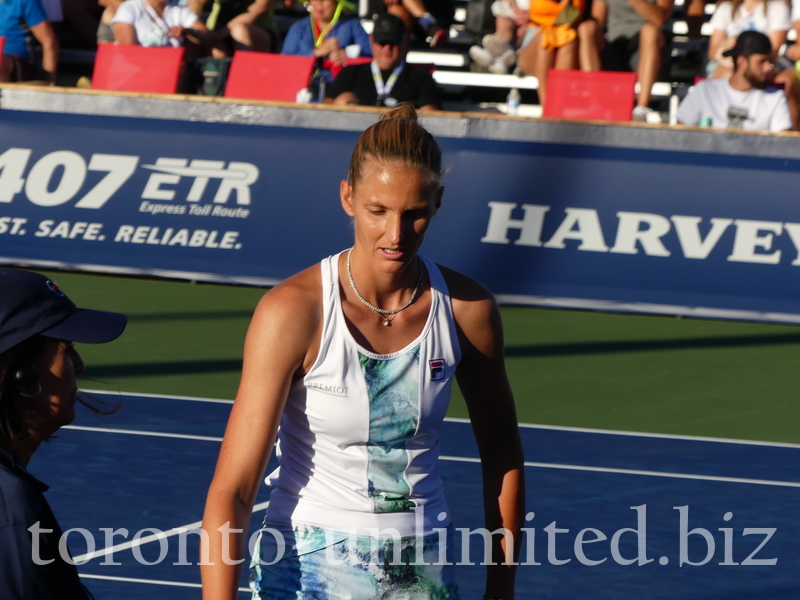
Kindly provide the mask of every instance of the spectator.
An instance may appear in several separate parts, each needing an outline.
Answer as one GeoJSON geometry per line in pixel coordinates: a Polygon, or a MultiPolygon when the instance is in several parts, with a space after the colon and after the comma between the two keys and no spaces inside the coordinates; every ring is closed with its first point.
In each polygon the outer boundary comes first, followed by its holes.
{"type": "Polygon", "coordinates": [[[529,10],[530,25],[536,29],[531,42],[521,50],[518,59],[519,67],[523,74],[536,76],[538,80],[538,91],[540,103],[544,106],[546,94],[546,82],[549,69],[574,69],[578,67],[578,27],[584,8],[584,0],[566,0],[565,4],[551,0],[531,0],[529,10]]]}
{"type": "Polygon", "coordinates": [[[588,28],[581,34],[582,55],[593,61],[598,56],[603,69],[613,71],[637,71],[640,90],[632,116],[634,121],[646,121],[658,116],[649,107],[652,86],[656,80],[662,65],[669,66],[669,47],[663,28],[671,16],[674,0],[593,0],[590,25],[596,23],[596,27],[588,28]],[[605,27],[607,31],[605,37],[599,34],[605,27]],[[596,28],[596,34],[591,31],[596,28]]]}
{"type": "Polygon", "coordinates": [[[738,36],[744,31],[758,31],[768,36],[772,47],[769,58],[774,62],[777,58],[779,49],[785,43],[788,31],[791,27],[789,4],[783,0],[726,0],[719,3],[710,21],[713,31],[709,41],[707,76],[715,78],[729,78],[733,71],[733,61],[722,54],[734,46],[738,36]]]}
{"type": "Polygon", "coordinates": [[[733,48],[723,52],[722,57],[733,59],[734,71],[730,79],[713,79],[699,82],[680,105],[677,115],[678,122],[688,125],[698,125],[701,118],[710,118],[712,127],[720,129],[731,128],[754,130],[784,131],[793,128],[786,97],[780,90],[766,89],[768,76],[773,66],[770,60],[772,48],[769,38],[761,32],[745,31],[740,34],[733,48]]]}
{"type": "Polygon", "coordinates": [[[472,46],[469,51],[470,58],[477,64],[486,68],[492,73],[505,74],[516,64],[517,57],[516,52],[523,44],[528,27],[529,17],[529,0],[495,0],[491,6],[492,13],[495,17],[495,33],[484,35],[481,46],[472,46]]]}
{"type": "Polygon", "coordinates": [[[271,0],[213,0],[212,9],[206,21],[206,29],[224,34],[223,29],[227,26],[234,41],[240,45],[254,51],[265,52],[277,51],[279,38],[272,7],[271,0]]]}
{"type": "MultiPolygon", "coordinates": [[[[113,43],[115,40],[112,27],[112,22],[118,8],[123,4],[125,0],[98,0],[98,4],[104,8],[96,34],[97,42],[113,43]]],[[[189,8],[193,12],[197,15],[201,14],[203,5],[202,0],[182,0],[178,2],[170,2],[170,3],[189,8]]]]}
{"type": "Polygon", "coordinates": [[[184,35],[187,30],[207,31],[206,27],[196,14],[189,9],[175,4],[170,4],[165,0],[126,0],[117,8],[112,24],[115,41],[119,44],[136,44],[144,46],[167,46],[180,47],[184,40],[184,35]]]}
{"type": "Polygon", "coordinates": [[[369,37],[357,18],[343,18],[343,12],[349,3],[344,0],[310,0],[308,6],[310,15],[308,20],[304,19],[294,23],[290,28],[286,36],[281,53],[310,56],[328,60],[335,65],[343,65],[346,57],[345,48],[352,45],[360,46],[360,55],[372,56],[369,37]]]}
{"type": "Polygon", "coordinates": [[[39,0],[1,0],[0,5],[0,36],[5,37],[4,53],[0,65],[0,82],[32,80],[33,72],[33,65],[23,24],[27,26],[42,46],[42,64],[45,79],[51,84],[55,83],[57,69],[59,44],[51,25],[47,20],[45,13],[39,0]]]}
{"type": "Polygon", "coordinates": [[[407,29],[412,33],[417,25],[432,48],[438,48],[447,43],[449,36],[448,30],[454,18],[454,6],[452,0],[369,0],[370,12],[376,17],[385,14],[394,14],[402,19],[407,29]]]}
{"type": "Polygon", "coordinates": [[[770,38],[772,50],[770,57],[779,72],[771,77],[771,82],[783,88],[788,100],[794,129],[797,129],[800,112],[799,104],[800,84],[792,59],[778,56],[780,49],[786,41],[788,30],[792,27],[789,4],[783,0],[754,0],[750,2],[736,0],[719,3],[711,21],[714,30],[709,42],[709,61],[707,65],[707,73],[709,77],[720,78],[730,78],[733,68],[732,61],[721,54],[735,45],[737,36],[743,31],[754,30],[765,34],[770,38]]]}
{"type": "Polygon", "coordinates": [[[408,50],[410,34],[407,36],[405,25],[399,17],[391,14],[383,14],[375,21],[372,39],[372,54],[374,58],[371,63],[344,67],[333,83],[327,89],[327,102],[337,104],[354,104],[393,107],[402,102],[410,102],[423,111],[439,110],[441,106],[441,93],[430,74],[423,69],[407,65],[404,60],[408,50]]]}

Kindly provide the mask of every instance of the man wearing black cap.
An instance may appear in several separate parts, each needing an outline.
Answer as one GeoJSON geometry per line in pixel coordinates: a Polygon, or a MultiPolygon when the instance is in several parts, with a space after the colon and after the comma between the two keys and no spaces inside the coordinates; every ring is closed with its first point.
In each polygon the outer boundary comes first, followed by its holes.
{"type": "Polygon", "coordinates": [[[730,79],[713,79],[699,82],[680,105],[677,115],[678,122],[687,125],[700,125],[702,120],[711,119],[710,125],[718,129],[731,128],[751,130],[767,130],[775,132],[793,129],[786,97],[781,89],[766,88],[774,66],[769,57],[772,51],[770,39],[764,34],[756,31],[745,31],[738,36],[735,46],[722,55],[732,57],[734,62],[734,73],[730,79]]]}
{"type": "Polygon", "coordinates": [[[421,68],[408,65],[404,61],[408,48],[408,38],[403,20],[393,14],[385,14],[378,17],[375,22],[371,41],[373,60],[370,64],[353,65],[344,68],[333,83],[327,89],[327,101],[336,104],[355,104],[371,106],[381,106],[391,108],[401,102],[411,102],[419,111],[439,110],[441,106],[441,93],[430,74],[421,68]]]}

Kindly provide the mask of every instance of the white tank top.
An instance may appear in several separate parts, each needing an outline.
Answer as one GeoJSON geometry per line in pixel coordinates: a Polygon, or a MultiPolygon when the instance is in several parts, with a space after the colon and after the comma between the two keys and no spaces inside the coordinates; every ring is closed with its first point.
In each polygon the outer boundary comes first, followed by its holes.
{"type": "Polygon", "coordinates": [[[266,478],[267,484],[273,486],[267,520],[274,523],[304,523],[338,531],[355,531],[363,535],[376,535],[376,530],[395,529],[403,536],[448,525],[450,518],[438,470],[439,428],[448,407],[454,373],[461,356],[448,289],[436,264],[422,257],[431,284],[431,306],[426,324],[417,339],[398,352],[382,355],[365,350],[351,335],[341,307],[337,254],[321,262],[323,322],[319,355],[307,375],[292,384],[279,429],[277,451],[280,467],[266,478]]]}

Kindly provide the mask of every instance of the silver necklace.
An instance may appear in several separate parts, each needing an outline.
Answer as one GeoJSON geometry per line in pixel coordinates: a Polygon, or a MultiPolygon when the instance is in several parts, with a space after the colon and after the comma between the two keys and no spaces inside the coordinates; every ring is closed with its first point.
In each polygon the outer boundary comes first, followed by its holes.
{"type": "Polygon", "coordinates": [[[370,303],[361,295],[356,286],[351,271],[351,255],[353,248],[351,247],[348,251],[346,258],[346,266],[349,282],[354,293],[359,300],[378,315],[383,321],[384,326],[390,326],[393,318],[396,314],[408,308],[415,300],[423,280],[423,273],[421,264],[419,264],[419,277],[410,299],[405,305],[393,310],[382,309],[370,303]]]}

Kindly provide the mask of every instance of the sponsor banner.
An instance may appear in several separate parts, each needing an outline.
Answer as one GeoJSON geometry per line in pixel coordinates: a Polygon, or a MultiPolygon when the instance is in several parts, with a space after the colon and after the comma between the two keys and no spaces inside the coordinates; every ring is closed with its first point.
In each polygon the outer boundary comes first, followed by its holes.
{"type": "MultiPolygon", "coordinates": [[[[791,159],[567,144],[441,137],[448,172],[443,203],[422,250],[437,261],[479,279],[504,301],[539,305],[792,322],[800,322],[800,207],[795,201],[800,161],[791,159]]],[[[338,199],[339,182],[345,175],[358,132],[11,111],[0,111],[0,257],[1,261],[99,270],[161,274],[204,280],[271,284],[351,244],[352,232],[338,199]]],[[[647,129],[635,129],[636,136],[650,135],[647,129]]]]}

